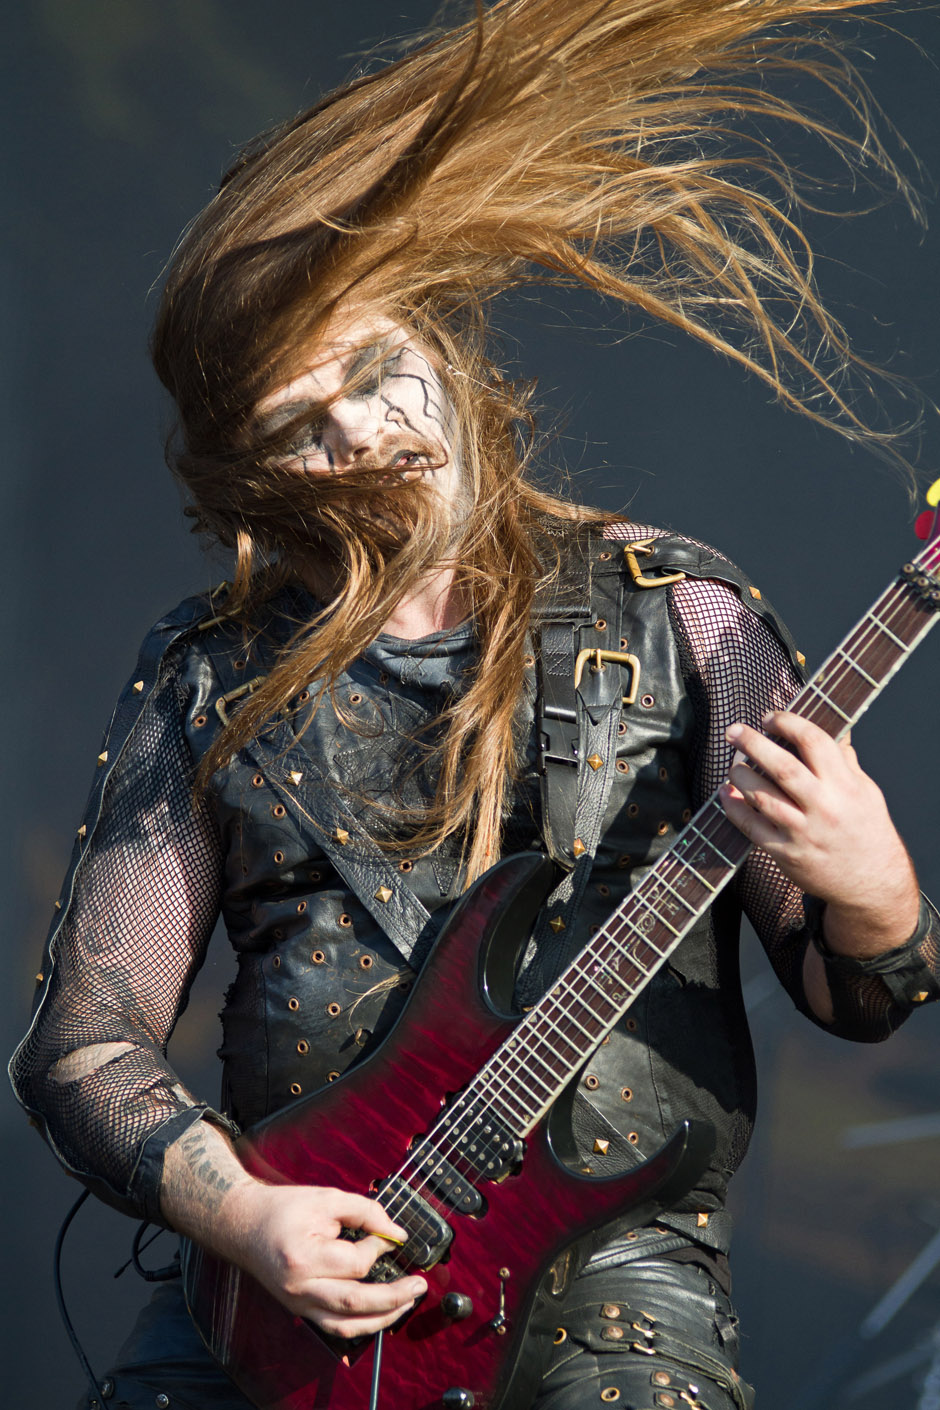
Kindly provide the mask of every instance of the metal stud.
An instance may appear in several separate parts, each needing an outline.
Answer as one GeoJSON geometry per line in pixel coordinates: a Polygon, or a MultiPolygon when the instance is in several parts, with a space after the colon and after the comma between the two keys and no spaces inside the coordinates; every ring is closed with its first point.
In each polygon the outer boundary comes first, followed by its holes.
{"type": "Polygon", "coordinates": [[[155,1399],[155,1404],[158,1408],[158,1410],[167,1410],[170,1405],[169,1397],[163,1393],[159,1393],[155,1399]]]}
{"type": "Polygon", "coordinates": [[[623,1339],[624,1335],[624,1329],[616,1324],[603,1328],[601,1335],[602,1339],[610,1341],[619,1341],[623,1339]]]}
{"type": "Polygon", "coordinates": [[[583,842],[580,838],[575,838],[572,848],[573,855],[577,858],[580,858],[586,852],[586,848],[583,842]]]}
{"type": "Polygon", "coordinates": [[[592,1149],[595,1154],[607,1155],[609,1153],[610,1141],[606,1139],[595,1138],[592,1149]]]}
{"type": "Polygon", "coordinates": [[[134,693],[139,694],[143,692],[144,686],[144,680],[139,680],[133,684],[132,689],[134,693]]]}
{"type": "Polygon", "coordinates": [[[393,891],[389,887],[382,885],[375,894],[375,899],[379,900],[382,904],[387,904],[391,899],[393,895],[393,891]]]}
{"type": "Polygon", "coordinates": [[[621,1309],[619,1305],[611,1303],[603,1305],[600,1313],[601,1317],[607,1320],[618,1320],[621,1316],[621,1309]]]}
{"type": "Polygon", "coordinates": [[[749,594],[756,600],[761,600],[762,596],[761,591],[753,585],[749,585],[749,594]]]}
{"type": "Polygon", "coordinates": [[[549,921],[549,927],[557,934],[566,929],[565,923],[560,915],[553,918],[549,921]]]}
{"type": "Polygon", "coordinates": [[[333,834],[333,838],[339,845],[343,846],[347,845],[349,838],[349,833],[347,830],[337,827],[333,834]]]}
{"type": "Polygon", "coordinates": [[[57,912],[62,909],[62,904],[61,900],[56,900],[54,904],[54,908],[57,912]]]}
{"type": "Polygon", "coordinates": [[[914,1002],[919,1003],[923,1003],[928,999],[929,995],[928,991],[920,991],[914,995],[914,1002]]]}
{"type": "Polygon", "coordinates": [[[87,833],[87,826],[83,823],[77,830],[77,834],[76,834],[79,839],[84,839],[87,833]]]}
{"type": "Polygon", "coordinates": [[[796,658],[800,666],[805,666],[806,660],[805,654],[800,651],[796,651],[796,658]]]}
{"type": "Polygon", "coordinates": [[[295,786],[301,783],[303,776],[302,772],[295,770],[289,772],[288,777],[295,786]]]}
{"type": "Polygon", "coordinates": [[[709,1220],[709,1214],[706,1212],[699,1212],[697,1215],[697,1228],[703,1228],[707,1227],[709,1220]]]}
{"type": "Polygon", "coordinates": [[[589,765],[595,772],[603,766],[604,761],[602,757],[596,753],[595,753],[588,757],[587,762],[589,765]]]}
{"type": "Polygon", "coordinates": [[[97,764],[99,768],[108,762],[108,752],[105,748],[97,757],[97,764]]]}
{"type": "Polygon", "coordinates": [[[44,975],[42,972],[38,972],[35,976],[35,982],[37,986],[41,985],[44,980],[44,975]]]}

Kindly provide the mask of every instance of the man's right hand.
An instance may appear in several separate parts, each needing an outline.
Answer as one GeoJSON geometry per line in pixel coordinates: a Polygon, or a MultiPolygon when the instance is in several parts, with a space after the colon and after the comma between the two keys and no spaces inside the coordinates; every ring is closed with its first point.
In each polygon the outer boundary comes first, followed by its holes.
{"type": "Polygon", "coordinates": [[[428,1289],[423,1277],[407,1275],[391,1282],[363,1282],[376,1259],[407,1237],[377,1201],[328,1187],[265,1184],[252,1178],[243,1168],[225,1135],[218,1129],[200,1120],[167,1149],[160,1200],[165,1218],[176,1230],[249,1273],[292,1313],[307,1318],[328,1333],[345,1338],[371,1334],[395,1322],[428,1289]],[[355,1241],[341,1236],[344,1229],[363,1232],[355,1241]]]}

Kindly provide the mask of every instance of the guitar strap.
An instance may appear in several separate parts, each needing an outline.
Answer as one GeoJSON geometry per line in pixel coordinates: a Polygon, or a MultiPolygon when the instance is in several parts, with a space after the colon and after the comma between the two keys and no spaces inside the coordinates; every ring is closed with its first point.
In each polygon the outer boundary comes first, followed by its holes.
{"type": "MultiPolygon", "coordinates": [[[[544,620],[537,624],[539,685],[537,715],[543,834],[549,854],[565,873],[541,912],[525,961],[525,968],[538,947],[559,948],[558,939],[571,924],[588,882],[616,772],[616,747],[623,692],[623,672],[619,664],[607,664],[603,656],[626,651],[627,643],[620,640],[624,576],[618,544],[598,538],[580,542],[580,560],[572,565],[580,576],[575,601],[555,608],[546,607],[544,620]]],[[[534,999],[530,985],[523,980],[520,997],[534,999]]]]}

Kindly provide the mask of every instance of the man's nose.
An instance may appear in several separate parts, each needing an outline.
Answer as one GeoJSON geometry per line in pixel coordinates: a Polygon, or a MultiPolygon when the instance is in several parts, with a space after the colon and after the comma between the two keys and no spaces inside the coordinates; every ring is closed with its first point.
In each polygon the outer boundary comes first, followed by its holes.
{"type": "Polygon", "coordinates": [[[342,468],[354,464],[357,459],[374,450],[378,442],[382,427],[381,417],[366,398],[341,398],[330,406],[322,434],[323,442],[330,452],[335,464],[342,468]]]}

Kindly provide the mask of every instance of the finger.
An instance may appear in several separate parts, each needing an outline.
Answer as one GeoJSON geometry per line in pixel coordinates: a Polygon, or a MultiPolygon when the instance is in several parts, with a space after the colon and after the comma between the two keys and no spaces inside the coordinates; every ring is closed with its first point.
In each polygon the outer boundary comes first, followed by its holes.
{"type": "Polygon", "coordinates": [[[361,1230],[368,1234],[379,1235],[392,1243],[404,1244],[408,1237],[407,1231],[393,1221],[378,1200],[338,1190],[328,1190],[327,1195],[330,1216],[336,1220],[338,1226],[354,1230],[361,1230]]]}
{"type": "Polygon", "coordinates": [[[734,724],[726,732],[726,739],[758,769],[762,771],[775,785],[795,803],[803,809],[811,802],[818,785],[816,776],[799,757],[761,733],[743,724],[734,724]]]}
{"type": "Polygon", "coordinates": [[[377,1330],[380,1325],[388,1325],[412,1307],[428,1288],[423,1279],[405,1278],[387,1283],[351,1282],[345,1279],[318,1279],[293,1299],[302,1309],[302,1313],[327,1329],[327,1323],[348,1328],[342,1335],[356,1335],[360,1331],[377,1330]]]}
{"type": "Polygon", "coordinates": [[[389,1252],[389,1242],[378,1236],[370,1235],[358,1240],[335,1239],[321,1235],[315,1237],[317,1242],[309,1266],[316,1268],[318,1274],[328,1277],[353,1281],[366,1278],[378,1259],[389,1252]]]}
{"type": "Polygon", "coordinates": [[[733,765],[729,774],[729,780],[745,802],[777,827],[791,829],[798,827],[805,816],[793,799],[782,791],[772,780],[741,763],[733,765]]]}
{"type": "Polygon", "coordinates": [[[372,1335],[395,1324],[410,1308],[404,1307],[379,1315],[366,1315],[354,1317],[346,1317],[317,1309],[303,1315],[328,1335],[348,1339],[372,1335]]]}
{"type": "Polygon", "coordinates": [[[782,834],[770,820],[762,816],[749,805],[734,785],[725,783],[719,789],[719,799],[727,817],[748,840],[772,854],[779,850],[782,840],[782,834]]]}
{"type": "Polygon", "coordinates": [[[800,757],[809,770],[818,777],[832,767],[845,763],[845,753],[831,736],[811,721],[788,711],[769,712],[763,718],[762,723],[768,732],[796,747],[800,757]]]}

